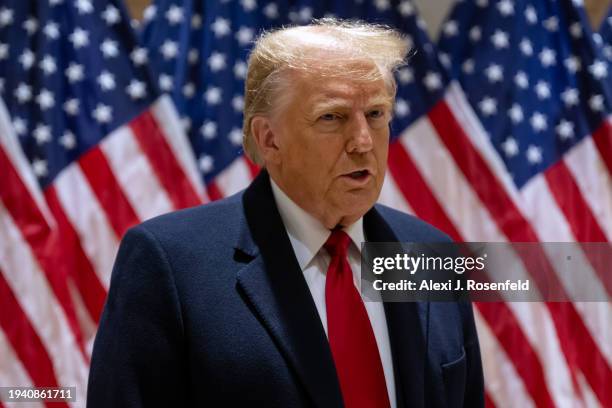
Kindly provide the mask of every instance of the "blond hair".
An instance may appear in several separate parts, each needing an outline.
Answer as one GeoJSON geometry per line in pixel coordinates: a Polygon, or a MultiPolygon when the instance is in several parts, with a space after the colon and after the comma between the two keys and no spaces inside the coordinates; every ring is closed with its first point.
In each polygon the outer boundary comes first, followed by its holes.
{"type": "Polygon", "coordinates": [[[403,64],[408,52],[408,42],[402,34],[388,27],[356,21],[344,21],[328,18],[315,21],[310,25],[285,28],[263,33],[257,40],[249,58],[245,89],[243,129],[243,147],[249,158],[259,165],[263,164],[250,129],[253,116],[270,114],[282,104],[283,98],[289,92],[279,92],[290,87],[288,72],[293,71],[308,73],[324,76],[335,76],[367,81],[384,80],[390,96],[395,97],[396,85],[392,72],[403,64]],[[363,62],[369,63],[369,69],[364,69],[363,62]]]}

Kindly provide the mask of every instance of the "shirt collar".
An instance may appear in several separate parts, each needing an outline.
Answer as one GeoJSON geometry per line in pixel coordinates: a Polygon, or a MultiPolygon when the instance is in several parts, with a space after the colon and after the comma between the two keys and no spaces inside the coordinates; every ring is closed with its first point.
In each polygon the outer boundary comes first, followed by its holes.
{"type": "MultiPolygon", "coordinates": [[[[300,207],[283,192],[274,181],[270,178],[273,194],[280,214],[288,234],[297,259],[301,269],[304,270],[316,255],[324,244],[331,233],[322,223],[300,207]]],[[[361,249],[361,243],[365,241],[363,229],[363,218],[361,217],[354,223],[343,229],[350,237],[359,253],[361,249]]]]}

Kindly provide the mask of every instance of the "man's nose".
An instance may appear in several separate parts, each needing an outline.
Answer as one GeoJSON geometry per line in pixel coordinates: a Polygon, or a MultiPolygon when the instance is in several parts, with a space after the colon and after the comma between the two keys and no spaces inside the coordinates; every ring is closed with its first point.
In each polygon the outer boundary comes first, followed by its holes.
{"type": "Polygon", "coordinates": [[[363,113],[355,116],[349,128],[349,139],[347,143],[347,151],[350,153],[364,153],[370,151],[373,146],[373,142],[371,128],[366,116],[363,113]]]}

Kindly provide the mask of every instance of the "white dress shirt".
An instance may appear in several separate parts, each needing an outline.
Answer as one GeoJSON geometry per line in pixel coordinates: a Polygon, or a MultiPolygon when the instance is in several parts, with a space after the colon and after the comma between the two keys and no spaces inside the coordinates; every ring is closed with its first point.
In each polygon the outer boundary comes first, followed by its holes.
{"type": "MultiPolygon", "coordinates": [[[[330,256],[323,247],[331,233],[322,223],[306,212],[294,202],[271,180],[272,189],[275,200],[298,262],[310,291],[326,334],[327,336],[327,322],[325,296],[326,273],[330,262],[330,256]]],[[[392,408],[396,407],[395,387],[392,358],[387,325],[384,309],[382,302],[363,302],[371,324],[379,351],[384,373],[390,403],[392,408]]],[[[361,218],[350,226],[342,228],[350,237],[354,245],[349,245],[348,256],[356,288],[360,287],[361,256],[360,255],[361,243],[365,241],[363,227],[363,219],[361,218]]]]}

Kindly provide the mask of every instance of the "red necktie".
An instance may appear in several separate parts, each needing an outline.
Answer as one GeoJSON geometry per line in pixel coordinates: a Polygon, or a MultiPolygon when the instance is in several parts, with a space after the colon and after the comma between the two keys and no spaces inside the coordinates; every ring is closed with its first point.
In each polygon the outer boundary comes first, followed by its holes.
{"type": "Polygon", "coordinates": [[[334,230],[324,246],[332,258],[327,271],[325,294],[327,315],[328,337],[340,384],[345,408],[386,408],[390,407],[383,369],[374,334],[363,302],[353,282],[353,275],[347,257],[347,251],[351,238],[342,230],[334,230]]]}

